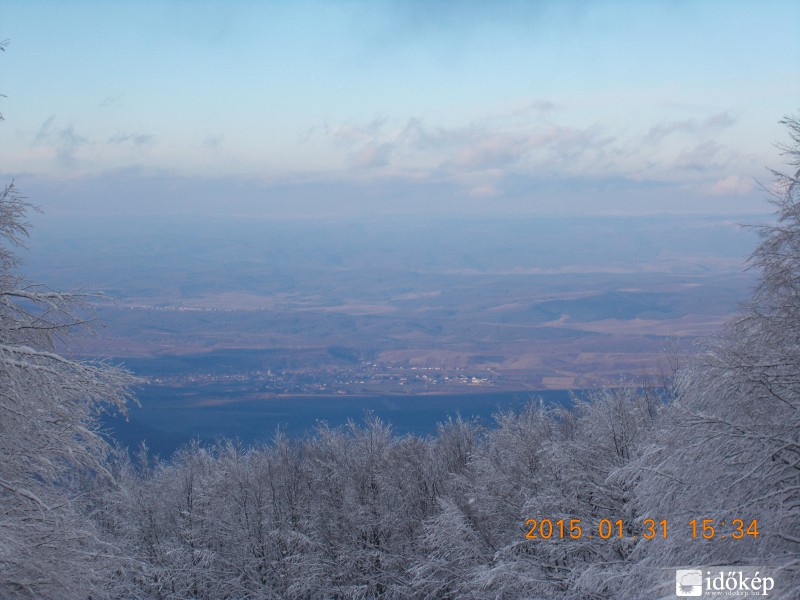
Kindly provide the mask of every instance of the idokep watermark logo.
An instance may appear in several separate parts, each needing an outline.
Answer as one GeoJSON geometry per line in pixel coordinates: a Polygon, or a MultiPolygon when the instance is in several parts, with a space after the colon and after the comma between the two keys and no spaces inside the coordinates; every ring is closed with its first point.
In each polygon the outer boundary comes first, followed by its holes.
{"type": "Polygon", "coordinates": [[[727,597],[746,597],[769,596],[775,589],[775,580],[758,567],[709,567],[692,569],[678,569],[675,573],[675,592],[677,597],[697,597],[704,598],[727,597]]]}
{"type": "Polygon", "coordinates": [[[703,573],[701,569],[691,569],[687,570],[676,570],[676,594],[681,597],[702,597],[703,591],[703,573]]]}

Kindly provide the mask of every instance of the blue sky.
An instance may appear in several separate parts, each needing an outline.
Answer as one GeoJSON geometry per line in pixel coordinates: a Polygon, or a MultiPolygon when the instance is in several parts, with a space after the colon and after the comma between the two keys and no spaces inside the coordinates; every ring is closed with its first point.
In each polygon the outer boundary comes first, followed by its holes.
{"type": "Polygon", "coordinates": [[[370,213],[578,214],[688,212],[731,214],[766,211],[764,196],[754,179],[770,182],[765,167],[782,168],[775,143],[787,140],[779,119],[800,110],[800,4],[794,1],[504,2],[138,2],[0,1],[0,38],[11,41],[0,59],[3,122],[0,126],[0,176],[11,179],[45,211],[122,213],[183,212],[292,215],[370,213]]]}

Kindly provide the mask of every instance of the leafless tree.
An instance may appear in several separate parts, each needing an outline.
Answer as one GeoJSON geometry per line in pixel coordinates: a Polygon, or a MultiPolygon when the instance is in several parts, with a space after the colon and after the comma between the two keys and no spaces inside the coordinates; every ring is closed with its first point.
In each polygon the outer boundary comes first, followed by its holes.
{"type": "Polygon", "coordinates": [[[101,477],[105,473],[104,460],[109,445],[99,433],[96,418],[98,411],[110,406],[124,412],[132,377],[125,370],[103,363],[72,359],[59,352],[60,344],[68,342],[76,331],[88,326],[80,311],[88,298],[81,294],[59,292],[29,282],[18,273],[18,252],[29,232],[25,214],[30,207],[11,183],[0,192],[0,456],[0,589],[2,597],[71,598],[89,594],[102,577],[101,564],[114,552],[100,540],[81,508],[82,501],[76,490],[79,476],[101,477]]]}
{"type": "Polygon", "coordinates": [[[642,544],[635,555],[640,584],[657,566],[688,564],[767,564],[781,570],[780,579],[786,590],[800,587],[800,191],[797,168],[800,164],[800,122],[795,116],[784,119],[792,141],[784,150],[794,174],[776,174],[773,202],[777,209],[776,222],[758,227],[763,240],[749,259],[752,267],[760,270],[760,281],[749,306],[718,335],[704,341],[697,356],[678,373],[675,401],[670,406],[658,434],[640,464],[642,475],[637,484],[638,501],[643,511],[673,520],[675,532],[660,546],[642,544]],[[748,530],[755,519],[758,525],[740,539],[723,539],[693,540],[686,529],[688,522],[707,518],[731,527],[733,519],[742,519],[748,530]]]}

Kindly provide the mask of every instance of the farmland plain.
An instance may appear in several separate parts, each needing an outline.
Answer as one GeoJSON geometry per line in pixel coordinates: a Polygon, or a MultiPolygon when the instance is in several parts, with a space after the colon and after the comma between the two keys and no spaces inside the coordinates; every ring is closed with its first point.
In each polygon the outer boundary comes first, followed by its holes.
{"type": "Polygon", "coordinates": [[[575,390],[650,377],[659,383],[699,337],[715,333],[750,293],[755,275],[744,270],[746,258],[758,242],[756,235],[733,220],[702,216],[546,218],[374,218],[280,219],[241,217],[93,217],[80,220],[38,217],[23,267],[30,278],[59,289],[101,290],[107,295],[93,302],[97,333],[70,347],[73,353],[123,363],[145,379],[148,398],[192,398],[183,409],[272,398],[426,396],[470,397],[476,394],[533,394],[548,390],[575,390]]]}

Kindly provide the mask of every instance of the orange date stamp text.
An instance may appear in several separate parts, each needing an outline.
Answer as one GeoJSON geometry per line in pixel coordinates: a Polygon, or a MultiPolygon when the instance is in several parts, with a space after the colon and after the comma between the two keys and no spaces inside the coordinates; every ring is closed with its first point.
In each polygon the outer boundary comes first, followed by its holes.
{"type": "MultiPolygon", "coordinates": [[[[640,522],[630,523],[622,520],[604,518],[592,523],[575,518],[570,519],[530,518],[525,521],[526,534],[524,538],[534,540],[569,539],[573,540],[598,538],[603,540],[616,539],[666,539],[671,530],[666,519],[645,519],[640,522]]],[[[739,540],[747,538],[755,539],[759,535],[757,519],[748,519],[734,518],[729,520],[708,518],[691,520],[679,529],[690,539],[699,540],[730,539],[739,540]]]]}

